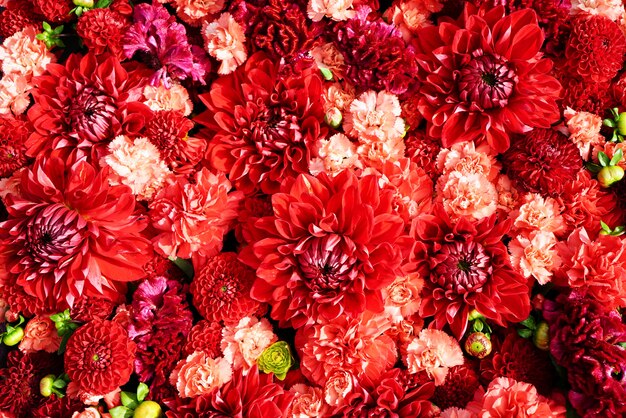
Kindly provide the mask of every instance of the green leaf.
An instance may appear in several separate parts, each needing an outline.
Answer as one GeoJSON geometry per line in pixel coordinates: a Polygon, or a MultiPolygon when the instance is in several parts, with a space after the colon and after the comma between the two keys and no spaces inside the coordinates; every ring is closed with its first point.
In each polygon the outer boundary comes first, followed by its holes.
{"type": "Polygon", "coordinates": [[[113,408],[108,411],[112,418],[131,418],[133,415],[133,411],[124,406],[120,406],[113,408]]]}
{"type": "Polygon", "coordinates": [[[98,0],[98,1],[94,7],[95,8],[106,8],[110,6],[112,4],[113,0],[98,0]]]}
{"type": "Polygon", "coordinates": [[[605,223],[606,222],[600,221],[601,226],[602,230],[603,230],[610,233],[611,232],[611,228],[605,223]]]}
{"type": "Polygon", "coordinates": [[[617,150],[610,161],[610,165],[613,166],[617,164],[622,158],[623,156],[623,152],[621,148],[618,148],[617,150]]]}
{"type": "Polygon", "coordinates": [[[64,380],[61,378],[54,380],[52,387],[59,389],[62,389],[66,387],[68,383],[64,380]]]}
{"type": "Polygon", "coordinates": [[[616,127],[616,124],[614,120],[612,119],[607,119],[609,118],[605,119],[604,119],[603,123],[604,125],[609,127],[614,128],[616,127]]]}
{"type": "Polygon", "coordinates": [[[530,338],[532,335],[532,330],[531,330],[527,328],[523,328],[517,330],[518,335],[523,338],[530,338]]]}
{"type": "Polygon", "coordinates": [[[619,235],[623,234],[626,228],[625,226],[621,225],[615,228],[612,233],[614,235],[619,235]]]}
{"type": "Polygon", "coordinates": [[[186,276],[191,279],[194,277],[194,273],[192,263],[187,260],[181,258],[173,257],[168,257],[170,261],[171,261],[180,269],[181,269],[186,276]]]}
{"type": "Polygon", "coordinates": [[[537,327],[535,318],[533,316],[529,316],[528,318],[521,322],[519,323],[522,325],[531,330],[535,330],[536,328],[537,327]]]}
{"type": "Polygon", "coordinates": [[[64,29],[64,26],[62,25],[57,27],[52,31],[53,34],[58,35],[62,33],[64,29]]]}
{"type": "Polygon", "coordinates": [[[149,392],[149,386],[142,382],[138,384],[137,393],[137,398],[138,402],[143,402],[144,398],[145,399],[149,392]]]}
{"type": "Polygon", "coordinates": [[[130,409],[135,409],[138,405],[139,403],[136,395],[135,394],[123,391],[120,396],[121,396],[121,399],[122,405],[130,409]]]}
{"type": "Polygon", "coordinates": [[[48,32],[52,31],[52,29],[49,23],[44,21],[42,24],[43,28],[46,32],[48,32]]]}
{"type": "Polygon", "coordinates": [[[601,152],[598,153],[598,158],[600,163],[602,167],[606,167],[606,166],[610,165],[610,161],[608,157],[605,153],[601,151],[601,152]]]}

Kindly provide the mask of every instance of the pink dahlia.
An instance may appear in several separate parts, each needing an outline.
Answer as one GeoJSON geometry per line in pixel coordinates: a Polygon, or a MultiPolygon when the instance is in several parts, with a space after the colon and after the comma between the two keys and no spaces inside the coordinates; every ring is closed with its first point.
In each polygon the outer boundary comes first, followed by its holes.
{"type": "Polygon", "coordinates": [[[206,157],[217,170],[226,173],[237,189],[249,195],[258,189],[269,194],[278,192],[281,182],[288,177],[294,177],[299,173],[308,173],[308,162],[310,158],[310,150],[315,142],[324,135],[324,129],[320,124],[324,117],[322,101],[322,84],[316,68],[308,66],[300,72],[287,76],[278,74],[281,68],[278,62],[270,60],[264,53],[260,52],[253,55],[233,73],[219,78],[212,84],[210,92],[199,96],[209,109],[197,118],[198,123],[207,126],[203,136],[210,140],[206,157]]]}
{"type": "Polygon", "coordinates": [[[366,310],[381,312],[384,307],[382,290],[394,281],[400,270],[404,252],[410,247],[410,239],[403,234],[404,222],[393,208],[393,191],[379,187],[377,176],[369,175],[359,179],[348,169],[332,178],[323,173],[315,177],[303,174],[272,197],[274,215],[259,219],[255,225],[254,244],[244,248],[240,256],[241,260],[255,269],[257,276],[250,296],[260,301],[272,304],[271,316],[283,326],[290,324],[296,328],[313,323],[320,318],[331,320],[344,316],[356,317],[366,310]]]}
{"type": "Polygon", "coordinates": [[[506,246],[502,241],[502,236],[508,231],[509,222],[496,223],[496,214],[478,221],[471,221],[464,216],[454,223],[439,204],[435,209],[433,215],[424,215],[417,219],[412,232],[418,241],[416,255],[418,267],[427,274],[419,314],[424,317],[434,317],[433,327],[440,328],[449,325],[455,337],[461,339],[466,330],[469,310],[476,309],[487,318],[501,325],[505,325],[507,321],[518,322],[527,318],[530,311],[529,287],[526,279],[512,268],[506,246]]]}
{"type": "Polygon", "coordinates": [[[100,170],[84,161],[65,161],[54,155],[37,159],[33,167],[23,173],[20,186],[21,196],[7,195],[8,220],[0,224],[0,256],[7,269],[0,278],[0,294],[19,289],[45,303],[47,312],[61,310],[72,305],[81,295],[117,300],[126,292],[125,282],[145,277],[142,265],[150,259],[150,242],[140,235],[146,225],[139,214],[138,206],[129,188],[125,186],[109,186],[106,170],[100,170]]]}
{"type": "Polygon", "coordinates": [[[500,6],[489,9],[479,9],[468,3],[458,20],[443,18],[439,25],[422,28],[418,34],[416,43],[419,81],[421,81],[419,109],[428,123],[428,134],[434,137],[441,138],[444,146],[448,147],[455,143],[470,140],[487,142],[494,151],[503,153],[509,146],[509,134],[526,132],[536,127],[546,128],[559,119],[559,111],[556,104],[561,88],[557,80],[549,75],[553,62],[542,57],[540,50],[545,37],[538,24],[536,12],[529,10],[521,10],[506,16],[504,7],[500,6]]]}

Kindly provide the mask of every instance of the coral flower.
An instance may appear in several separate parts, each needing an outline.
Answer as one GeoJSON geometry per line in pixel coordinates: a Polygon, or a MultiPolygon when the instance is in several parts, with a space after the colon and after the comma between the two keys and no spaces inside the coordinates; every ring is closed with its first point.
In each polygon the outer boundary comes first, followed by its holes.
{"type": "Polygon", "coordinates": [[[214,359],[209,357],[203,352],[194,352],[185,359],[180,361],[172,373],[171,378],[171,383],[176,386],[178,392],[181,397],[194,397],[209,393],[214,389],[221,386],[232,379],[232,369],[229,363],[224,359],[220,357],[214,359]]]}
{"type": "Polygon", "coordinates": [[[560,263],[560,259],[555,249],[556,242],[556,238],[553,233],[544,231],[531,232],[528,237],[520,235],[514,239],[509,244],[509,251],[511,254],[511,261],[513,266],[520,269],[524,277],[533,277],[537,280],[539,284],[544,285],[549,282],[552,276],[552,272],[556,270],[560,263]]]}
{"type": "Polygon", "coordinates": [[[419,109],[428,123],[428,134],[434,137],[441,138],[444,146],[448,147],[457,142],[472,140],[477,142],[485,140],[495,152],[504,152],[509,146],[509,134],[526,132],[536,127],[548,127],[559,118],[559,112],[556,104],[561,88],[557,80],[549,75],[553,64],[550,60],[542,57],[540,50],[544,40],[544,35],[538,24],[536,13],[532,10],[521,10],[506,16],[504,7],[498,6],[486,11],[468,3],[457,21],[447,19],[436,26],[422,28],[417,35],[417,60],[419,67],[418,78],[421,83],[419,109]]]}
{"type": "Polygon", "coordinates": [[[47,49],[44,43],[36,38],[37,31],[33,26],[28,26],[23,30],[4,40],[0,49],[0,61],[2,64],[2,70],[5,75],[14,73],[23,75],[28,77],[33,76],[38,76],[44,73],[48,64],[56,61],[56,56],[47,49]]]}
{"type": "Polygon", "coordinates": [[[421,371],[426,371],[430,377],[434,379],[435,385],[439,386],[443,384],[448,373],[449,368],[462,365],[464,361],[464,357],[458,342],[453,338],[444,332],[436,329],[425,329],[420,332],[419,337],[415,338],[406,348],[406,361],[409,372],[413,374],[417,373],[421,371]]]}
{"type": "Polygon", "coordinates": [[[39,317],[32,318],[25,327],[23,340],[20,342],[19,349],[23,352],[27,353],[42,350],[51,353],[57,351],[61,342],[61,337],[58,336],[57,331],[54,324],[50,318],[46,316],[37,316],[39,317]]]}
{"type": "Polygon", "coordinates": [[[223,330],[223,337],[221,343],[221,347],[225,359],[232,365],[234,370],[244,369],[246,371],[256,364],[257,360],[261,353],[278,339],[274,333],[271,325],[265,317],[259,320],[255,317],[244,317],[237,324],[231,325],[227,325],[223,330]]]}
{"type": "Polygon", "coordinates": [[[215,21],[210,23],[206,22],[203,26],[202,33],[205,43],[205,47],[209,54],[221,62],[221,64],[218,70],[218,74],[230,74],[247,59],[247,53],[245,45],[245,36],[243,29],[235,19],[228,13],[224,13],[215,21]]]}

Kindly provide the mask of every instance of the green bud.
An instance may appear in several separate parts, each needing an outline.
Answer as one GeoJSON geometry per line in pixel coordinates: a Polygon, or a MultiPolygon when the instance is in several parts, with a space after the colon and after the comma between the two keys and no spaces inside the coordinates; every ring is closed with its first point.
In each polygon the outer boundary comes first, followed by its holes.
{"type": "Polygon", "coordinates": [[[87,8],[93,8],[94,6],[94,0],[73,0],[73,4],[78,7],[87,8]]]}
{"type": "Polygon", "coordinates": [[[40,380],[40,392],[42,396],[47,397],[51,396],[53,392],[53,385],[55,381],[55,376],[51,374],[46,376],[40,380]]]}
{"type": "Polygon", "coordinates": [[[327,68],[320,68],[320,73],[321,71],[322,76],[325,80],[329,81],[333,79],[333,75],[331,70],[327,68]]]}
{"type": "Polygon", "coordinates": [[[625,136],[626,136],[626,112],[621,112],[619,115],[617,123],[617,130],[620,135],[625,136]]]}
{"type": "Polygon", "coordinates": [[[607,188],[613,184],[623,179],[624,175],[624,169],[619,166],[616,165],[612,166],[607,166],[602,168],[598,174],[597,178],[601,186],[607,188]]]}
{"type": "Polygon", "coordinates": [[[487,356],[491,353],[492,349],[492,344],[489,337],[485,334],[481,332],[474,332],[468,336],[464,346],[466,352],[470,355],[481,359],[487,356]]]}
{"type": "Polygon", "coordinates": [[[325,119],[326,124],[327,124],[333,128],[337,129],[340,125],[341,127],[342,119],[343,119],[341,111],[338,109],[333,107],[326,112],[325,119]]]}
{"type": "Polygon", "coordinates": [[[538,325],[533,336],[533,342],[537,348],[545,351],[549,349],[549,326],[545,321],[541,321],[538,325]]]}
{"type": "Polygon", "coordinates": [[[294,363],[294,359],[290,351],[289,345],[283,341],[278,341],[263,351],[263,352],[257,360],[259,370],[265,373],[269,373],[272,372],[278,379],[282,380],[285,378],[288,371],[294,363]]]}
{"type": "Polygon", "coordinates": [[[133,418],[158,418],[162,416],[162,411],[161,406],[157,403],[153,401],[143,401],[134,411],[133,418]]]}
{"type": "Polygon", "coordinates": [[[472,321],[478,319],[482,319],[486,318],[475,309],[472,309],[474,310],[470,311],[468,318],[469,321],[472,321]]]}
{"type": "Polygon", "coordinates": [[[10,331],[5,334],[2,340],[3,343],[8,346],[14,346],[18,344],[23,339],[24,335],[24,329],[21,327],[15,327],[10,331]]]}

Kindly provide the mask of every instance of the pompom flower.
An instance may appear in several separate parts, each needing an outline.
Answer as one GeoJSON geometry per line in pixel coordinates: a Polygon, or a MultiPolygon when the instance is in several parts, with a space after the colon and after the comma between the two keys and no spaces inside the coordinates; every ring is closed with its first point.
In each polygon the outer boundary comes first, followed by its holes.
{"type": "Polygon", "coordinates": [[[419,336],[409,343],[406,349],[406,362],[409,372],[413,374],[424,371],[435,381],[435,385],[439,386],[443,384],[448,373],[449,368],[462,365],[464,361],[464,357],[458,342],[453,338],[444,332],[436,329],[425,329],[420,332],[419,336]]]}
{"type": "Polygon", "coordinates": [[[209,54],[222,63],[218,70],[218,74],[230,74],[247,59],[247,52],[245,44],[246,40],[243,29],[235,19],[228,13],[223,13],[216,21],[203,23],[202,32],[205,44],[205,48],[209,54]]]}
{"type": "Polygon", "coordinates": [[[232,376],[232,368],[228,361],[221,357],[213,358],[209,357],[205,352],[194,352],[185,359],[180,361],[172,373],[170,380],[173,385],[175,385],[180,396],[187,398],[207,394],[231,380],[232,376]]]}
{"type": "Polygon", "coordinates": [[[110,53],[120,60],[124,59],[124,53],[122,47],[122,39],[129,25],[125,17],[109,8],[95,8],[82,14],[75,29],[87,48],[96,55],[101,55],[106,53],[110,53]]]}

